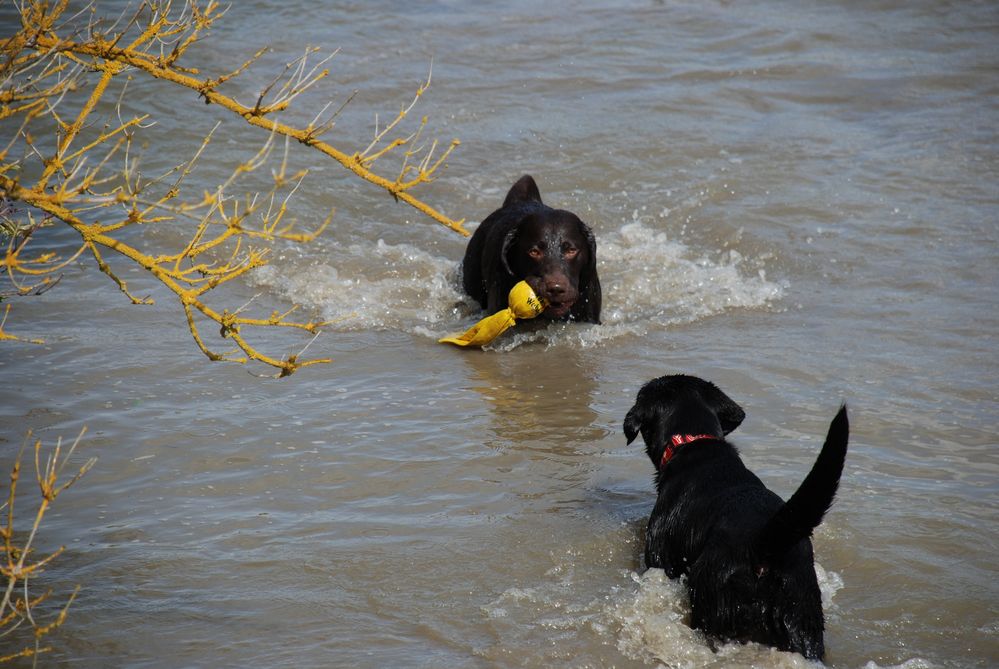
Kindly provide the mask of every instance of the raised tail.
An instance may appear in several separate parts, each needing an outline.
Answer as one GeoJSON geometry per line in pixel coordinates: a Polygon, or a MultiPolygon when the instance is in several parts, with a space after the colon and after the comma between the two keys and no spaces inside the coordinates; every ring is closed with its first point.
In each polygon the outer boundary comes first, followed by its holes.
{"type": "Polygon", "coordinates": [[[843,468],[848,445],[849,427],[846,405],[843,405],[831,423],[821,451],[808,475],[784,506],[780,508],[764,527],[756,542],[759,556],[764,557],[781,555],[802,540],[810,536],[814,528],[818,526],[833,502],[843,468]]]}

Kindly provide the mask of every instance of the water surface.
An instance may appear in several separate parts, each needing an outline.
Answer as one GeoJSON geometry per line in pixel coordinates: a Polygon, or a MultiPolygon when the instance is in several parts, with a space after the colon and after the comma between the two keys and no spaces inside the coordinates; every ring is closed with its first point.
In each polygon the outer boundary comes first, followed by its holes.
{"type": "MultiPolygon", "coordinates": [[[[999,661],[996,561],[999,285],[999,11],[993,3],[585,2],[536,3],[388,2],[316,3],[237,2],[198,54],[206,71],[232,69],[262,44],[272,45],[263,65],[279,67],[310,44],[340,49],[323,95],[340,99],[358,91],[329,140],[351,151],[366,145],[375,114],[392,116],[433,68],[433,85],[419,107],[435,136],[463,141],[444,175],[421,192],[425,199],[475,226],[524,172],[535,175],[546,203],[575,211],[596,231],[605,308],[603,325],[559,325],[509,335],[483,352],[458,351],[435,343],[479,315],[457,289],[456,269],[466,241],[312,155],[298,156],[313,171],[294,201],[293,213],[307,228],[337,208],[334,226],[308,248],[280,247],[277,260],[233,291],[236,305],[254,296],[263,314],[298,302],[307,313],[338,320],[308,350],[336,361],[275,381],[200,357],[168,295],[119,262],[131,285],[156,297],[154,307],[132,306],[94,266],[81,262],[47,295],[17,302],[8,329],[48,343],[0,347],[0,463],[7,469],[28,427],[49,443],[89,426],[80,457],[99,456],[98,465],[58,503],[43,530],[44,547],[68,546],[45,576],[58,592],[84,586],[42,666],[804,667],[802,658],[756,646],[725,645],[715,651],[687,626],[684,588],[641,565],[643,525],[653,504],[652,467],[638,445],[625,446],[620,424],[642,382],[679,370],[712,379],[746,409],[747,420],[732,437],[749,465],[782,497],[791,494],[809,468],[841,400],[850,405],[853,434],[838,501],[815,537],[818,573],[827,605],[827,664],[836,667],[989,667],[999,661]]],[[[200,101],[158,84],[135,84],[157,116],[147,170],[187,158],[215,119],[200,101]]],[[[254,151],[262,137],[228,119],[203,167],[206,188],[254,151]]],[[[307,340],[268,332],[255,340],[273,351],[295,350],[307,340]]],[[[249,99],[271,74],[262,71],[232,89],[249,99]]],[[[142,231],[154,243],[181,243],[183,231],[142,231]]]]}

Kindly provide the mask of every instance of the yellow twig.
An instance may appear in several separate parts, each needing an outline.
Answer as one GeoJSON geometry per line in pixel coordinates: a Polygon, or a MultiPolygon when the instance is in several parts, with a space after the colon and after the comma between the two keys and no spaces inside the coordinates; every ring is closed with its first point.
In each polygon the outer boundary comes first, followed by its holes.
{"type": "Polygon", "coordinates": [[[18,541],[15,531],[16,514],[15,509],[20,498],[18,494],[22,462],[31,440],[31,431],[27,434],[10,472],[10,487],[5,501],[0,507],[6,514],[0,521],[0,579],[3,583],[0,601],[0,638],[6,637],[22,627],[30,630],[32,640],[17,651],[0,656],[0,663],[20,657],[31,657],[47,650],[40,641],[65,622],[69,607],[79,591],[78,586],[51,622],[42,625],[36,618],[32,610],[49,597],[49,592],[36,597],[28,594],[28,581],[37,578],[47,565],[63,552],[64,548],[59,548],[40,559],[32,559],[33,546],[46,513],[59,495],[82,477],[97,461],[93,458],[87,460],[68,481],[60,483],[60,478],[85,432],[85,427],[66,452],[62,453],[62,439],[57,440],[54,450],[47,457],[44,467],[41,462],[42,443],[38,439],[34,444],[35,478],[41,498],[29,531],[17,533],[24,538],[18,541]]]}
{"type": "MultiPolygon", "coordinates": [[[[178,299],[196,344],[210,359],[254,360],[276,367],[282,376],[323,360],[300,360],[308,346],[282,359],[259,352],[243,336],[247,327],[291,327],[316,335],[325,322],[288,320],[294,309],[264,319],[208,305],[210,291],[267,263],[269,250],[249,246],[284,240],[302,243],[312,241],[332,223],[333,211],[314,229],[300,233],[288,215],[289,204],[309,170],[288,170],[289,151],[294,142],[308,146],[452,230],[467,236],[462,220],[454,221],[411,194],[415,186],[432,181],[456,145],[456,140],[436,158],[438,142],[420,143],[426,119],[410,134],[401,133],[403,123],[430,85],[432,72],[389,124],[375,128],[373,140],[360,152],[343,151],[320,139],[334,124],[353,94],[329,116],[330,102],[304,128],[291,125],[279,118],[301,95],[329,76],[328,63],[337,53],[313,60],[318,49],[309,47],[261,90],[250,107],[220,90],[259,62],[266,49],[261,49],[236,69],[215,77],[201,75],[197,67],[181,63],[186,53],[225,12],[219,2],[189,0],[175,13],[171,1],[144,2],[106,24],[88,6],[67,18],[68,1],[16,0],[22,29],[0,43],[0,119],[20,118],[17,132],[0,150],[0,222],[9,241],[0,265],[19,295],[55,285],[53,274],[86,253],[132,302],[143,304],[152,300],[134,295],[112,264],[114,256],[125,258],[151,275],[178,299]],[[214,128],[187,161],[151,179],[144,176],[132,151],[133,137],[153,121],[146,113],[123,119],[122,109],[129,83],[122,86],[104,127],[93,121],[118,75],[137,72],[179,86],[269,134],[258,152],[234,168],[224,183],[193,198],[181,192],[214,135],[214,128]],[[67,259],[48,252],[29,258],[24,250],[37,226],[31,212],[44,214],[42,222],[61,221],[81,235],[81,246],[67,259]],[[146,241],[119,234],[129,226],[153,224],[188,223],[192,232],[178,252],[146,249],[146,241]],[[284,137],[284,150],[268,191],[236,198],[231,193],[271,159],[277,136],[284,137]],[[235,348],[227,353],[214,352],[199,332],[202,321],[214,322],[235,348]],[[373,166],[393,154],[403,163],[394,179],[385,178],[373,166]],[[13,213],[7,202],[25,204],[31,211],[13,213]],[[63,99],[75,92],[80,101],[62,106],[63,99]],[[117,172],[108,167],[113,158],[124,162],[117,172]]],[[[4,333],[0,322],[0,339],[15,338],[4,333]]]]}

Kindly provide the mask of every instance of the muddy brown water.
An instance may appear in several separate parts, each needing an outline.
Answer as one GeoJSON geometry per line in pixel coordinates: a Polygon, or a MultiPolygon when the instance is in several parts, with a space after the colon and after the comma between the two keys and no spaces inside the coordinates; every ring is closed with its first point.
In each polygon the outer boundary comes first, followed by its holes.
{"type": "MultiPolygon", "coordinates": [[[[732,436],[748,463],[776,492],[787,497],[805,475],[840,402],[849,402],[853,434],[838,501],[814,538],[827,615],[827,664],[836,667],[991,667],[999,662],[997,547],[999,259],[999,10],[994,3],[878,2],[518,2],[312,3],[236,2],[199,56],[207,69],[231,67],[263,43],[273,46],[263,65],[280,66],[308,44],[340,49],[325,93],[340,99],[358,90],[330,140],[358,149],[374,123],[406,102],[433,62],[433,84],[417,113],[429,116],[428,134],[463,141],[444,175],[421,193],[453,216],[481,221],[522,173],[534,174],[547,203],[575,211],[596,230],[605,308],[603,325],[563,325],[512,334],[484,352],[455,351],[434,341],[474,322],[476,313],[456,290],[455,272],[465,241],[311,155],[298,158],[314,170],[294,200],[293,214],[307,226],[336,206],[335,225],[312,246],[279,248],[274,264],[232,291],[235,304],[255,296],[262,313],[296,302],[326,318],[352,317],[327,330],[308,350],[336,361],[275,381],[200,357],[167,294],[119,263],[134,288],[158,298],[154,307],[132,306],[94,266],[81,262],[47,295],[17,302],[7,328],[48,342],[0,346],[0,465],[7,469],[28,427],[49,443],[89,426],[80,457],[97,455],[98,465],[60,500],[43,528],[41,548],[68,547],[45,577],[59,591],[83,587],[41,667],[804,667],[804,659],[757,646],[710,646],[687,626],[683,588],[640,564],[642,531],[653,502],[652,467],[637,444],[625,446],[620,423],[643,381],[678,370],[712,379],[745,408],[748,419],[732,436]]],[[[147,171],[184,160],[214,121],[202,102],[158,85],[135,82],[141,100],[160,115],[147,149],[147,171]]],[[[262,138],[229,119],[203,166],[206,185],[249,155],[262,138]]],[[[305,344],[302,339],[269,332],[256,339],[279,353],[305,344]]],[[[179,243],[182,233],[142,230],[155,243],[179,243]]],[[[239,85],[250,95],[268,78],[262,74],[239,85]]]]}

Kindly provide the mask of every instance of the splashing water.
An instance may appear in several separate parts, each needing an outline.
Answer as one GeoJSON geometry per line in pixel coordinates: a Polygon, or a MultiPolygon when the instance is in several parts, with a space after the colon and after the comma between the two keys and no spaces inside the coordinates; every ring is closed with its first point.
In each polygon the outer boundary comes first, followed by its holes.
{"type": "MultiPolygon", "coordinates": [[[[763,308],[780,299],[785,287],[767,279],[764,269],[757,270],[755,276],[747,273],[745,258],[735,250],[727,251],[716,261],[636,221],[600,238],[598,254],[604,306],[601,326],[557,323],[520,328],[491,345],[491,349],[508,350],[529,342],[570,343],[583,348],[627,334],[643,334],[648,328],[683,324],[716,315],[732,308],[763,308]]],[[[253,277],[253,283],[321,313],[325,320],[335,321],[334,330],[395,329],[434,338],[465,329],[482,316],[477,303],[461,292],[457,261],[435,255],[408,244],[393,245],[380,240],[373,246],[358,244],[335,248],[335,257],[326,261],[314,261],[303,267],[263,267],[253,277]]]]}
{"type": "MultiPolygon", "coordinates": [[[[571,563],[549,571],[542,582],[509,588],[482,609],[498,635],[524,634],[523,630],[542,629],[570,635],[595,633],[604,638],[626,657],[651,666],[678,668],[710,668],[767,667],[771,669],[802,669],[823,665],[808,661],[801,655],[781,651],[756,643],[710,643],[704,634],[689,626],[689,603],[684,579],[670,580],[662,569],[649,569],[642,573],[623,569],[607,579],[614,583],[606,593],[587,601],[581,601],[575,591],[580,575],[574,573],[571,563]]],[[[831,602],[833,596],[842,586],[842,578],[816,564],[816,571],[824,601],[831,602]]]]}
{"type": "Polygon", "coordinates": [[[356,244],[335,248],[335,257],[325,261],[313,261],[303,266],[287,265],[283,267],[268,265],[257,271],[251,281],[258,287],[264,288],[320,313],[324,320],[333,321],[332,330],[353,331],[372,329],[399,329],[412,331],[416,327],[456,320],[462,316],[473,313],[473,302],[459,291],[455,263],[408,244],[392,245],[379,239],[374,245],[356,244]]]}
{"type": "MultiPolygon", "coordinates": [[[[619,588],[605,612],[610,621],[609,627],[617,627],[617,646],[628,657],[673,667],[715,667],[760,666],[794,669],[819,666],[794,653],[783,652],[755,643],[721,643],[713,650],[708,644],[704,635],[688,626],[689,608],[684,580],[669,580],[661,569],[649,569],[642,574],[632,573],[631,578],[635,585],[631,588],[619,588]]],[[[816,562],[815,567],[825,608],[830,606],[835,593],[844,586],[842,579],[837,573],[827,571],[816,562]]]]}

